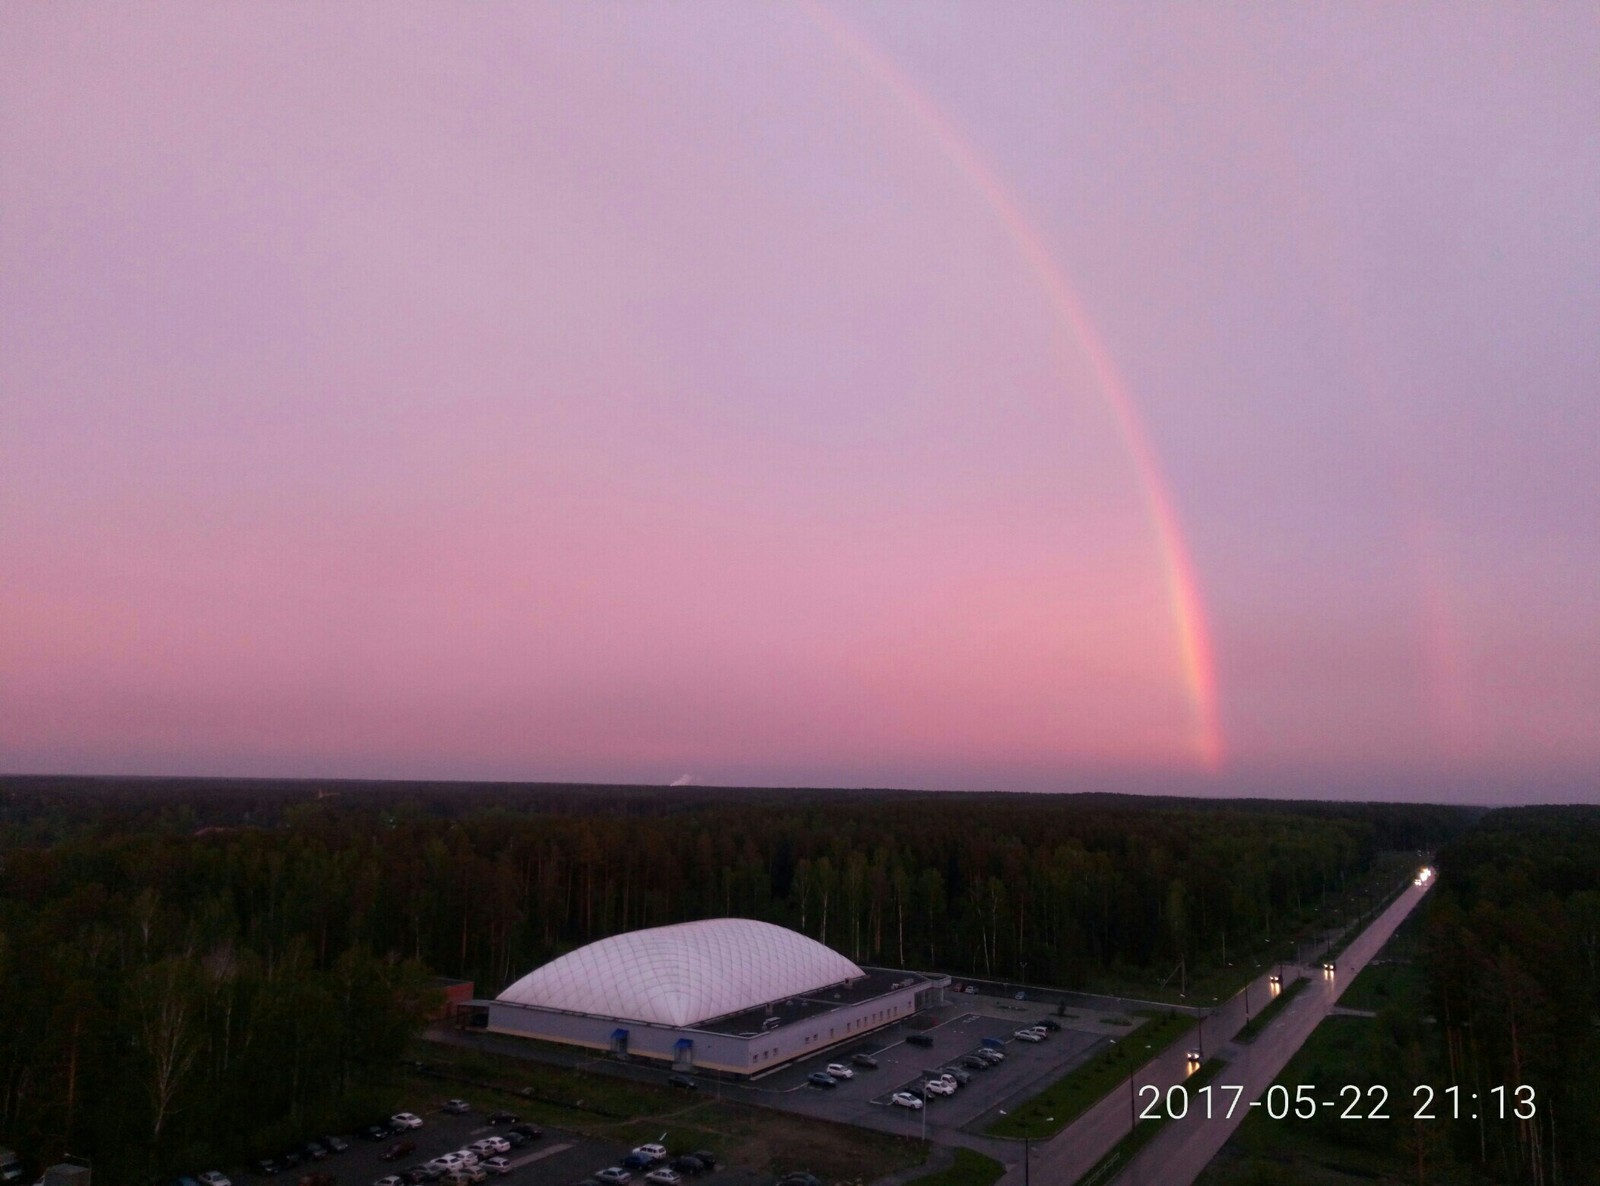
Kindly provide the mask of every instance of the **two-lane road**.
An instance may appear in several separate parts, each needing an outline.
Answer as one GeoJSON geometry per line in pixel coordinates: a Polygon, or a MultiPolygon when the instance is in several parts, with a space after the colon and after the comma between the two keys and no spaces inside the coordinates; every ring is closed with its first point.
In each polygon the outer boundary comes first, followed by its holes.
{"type": "MultiPolygon", "coordinates": [[[[1248,1112],[1248,1102],[1259,1097],[1330,1009],[1346,985],[1369,962],[1430,887],[1411,885],[1338,957],[1338,971],[1326,978],[1315,960],[1309,969],[1283,968],[1286,978],[1302,970],[1311,981],[1249,1046],[1229,1044],[1246,1022],[1246,1000],[1253,1016],[1271,998],[1270,969],[1209,1014],[1198,1031],[1136,1070],[1125,1087],[1110,1093],[1052,1139],[1033,1143],[1033,1167],[1042,1182],[1072,1184],[1105,1156],[1132,1127],[1135,1113],[1151,1100],[1151,1092],[1138,1096],[1140,1087],[1154,1084],[1164,1096],[1169,1087],[1184,1082],[1191,1070],[1185,1054],[1190,1047],[1201,1046],[1207,1059],[1219,1055],[1231,1061],[1212,1082],[1242,1085],[1245,1089],[1232,1120],[1206,1119],[1195,1109],[1182,1121],[1171,1121],[1116,1179],[1123,1186],[1184,1186],[1192,1182],[1248,1112]]],[[[1019,1155],[1002,1180],[1008,1186],[1020,1186],[1025,1176],[1019,1155]]],[[[1138,1052],[1138,1034],[1129,1038],[1138,1052]]]]}

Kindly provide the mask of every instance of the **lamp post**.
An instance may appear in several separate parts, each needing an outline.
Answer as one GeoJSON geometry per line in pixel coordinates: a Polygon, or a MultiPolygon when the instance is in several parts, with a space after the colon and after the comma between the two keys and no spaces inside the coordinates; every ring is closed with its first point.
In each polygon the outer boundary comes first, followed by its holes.
{"type": "MultiPolygon", "coordinates": [[[[1031,1186],[1031,1135],[1028,1121],[1025,1117],[1022,1121],[1025,1151],[1024,1158],[1024,1186],[1031,1186]]],[[[998,1113],[1003,1116],[1010,1114],[1001,1108],[998,1113]]],[[[1053,1117],[1046,1117],[1046,1124],[1053,1123],[1053,1117]]]]}

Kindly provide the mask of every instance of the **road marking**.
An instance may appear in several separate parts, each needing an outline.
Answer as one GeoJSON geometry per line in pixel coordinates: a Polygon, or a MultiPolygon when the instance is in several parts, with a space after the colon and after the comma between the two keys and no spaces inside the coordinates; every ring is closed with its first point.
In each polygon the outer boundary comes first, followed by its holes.
{"type": "Polygon", "coordinates": [[[565,1151],[575,1146],[573,1142],[552,1145],[544,1148],[537,1152],[525,1155],[513,1160],[507,1159],[512,1168],[519,1168],[545,1158],[565,1151]]]}

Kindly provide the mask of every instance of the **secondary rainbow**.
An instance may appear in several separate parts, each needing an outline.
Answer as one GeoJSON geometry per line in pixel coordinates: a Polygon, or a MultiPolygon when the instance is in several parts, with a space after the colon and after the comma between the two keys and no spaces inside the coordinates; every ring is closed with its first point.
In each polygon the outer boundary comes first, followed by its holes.
{"type": "Polygon", "coordinates": [[[1111,410],[1138,477],[1158,547],[1184,682],[1194,715],[1193,751],[1208,769],[1218,768],[1225,749],[1218,718],[1215,674],[1208,627],[1194,569],[1173,502],[1153,448],[1127,388],[1083,310],[1081,303],[1040,236],[993,170],[959,130],[891,59],[854,34],[839,18],[812,0],[800,0],[800,7],[848,58],[877,80],[932,134],[940,149],[990,207],[1039,284],[1055,316],[1078,341],[1111,410]]]}

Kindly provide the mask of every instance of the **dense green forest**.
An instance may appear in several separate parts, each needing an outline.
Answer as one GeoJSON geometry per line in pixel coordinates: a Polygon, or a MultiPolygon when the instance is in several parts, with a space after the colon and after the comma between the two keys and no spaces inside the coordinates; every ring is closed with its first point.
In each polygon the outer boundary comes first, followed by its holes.
{"type": "Polygon", "coordinates": [[[1433,1002],[1443,1041],[1442,1058],[1453,1081],[1481,1096],[1497,1085],[1532,1085],[1537,1091],[1537,1116],[1525,1122],[1477,1130],[1463,1124],[1454,1130],[1454,1159],[1464,1165],[1485,1165],[1500,1180],[1543,1183],[1600,1181],[1600,997],[1600,807],[1544,807],[1496,810],[1444,848],[1439,856],[1440,878],[1428,915],[1433,1002]]]}
{"type": "Polygon", "coordinates": [[[0,1141],[35,1155],[86,1152],[117,1181],[200,1161],[239,1159],[296,1135],[344,1124],[435,1003],[430,975],[470,977],[488,995],[552,956],[617,931],[736,914],[792,926],[860,961],[1072,986],[1109,974],[1156,983],[1181,959],[1193,973],[1269,944],[1368,868],[1379,851],[1431,847],[1466,824],[1467,813],[1439,807],[1144,800],[1113,795],[1023,796],[861,792],[8,778],[0,781],[0,1141]]]}

